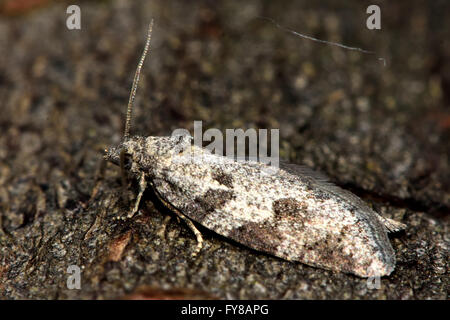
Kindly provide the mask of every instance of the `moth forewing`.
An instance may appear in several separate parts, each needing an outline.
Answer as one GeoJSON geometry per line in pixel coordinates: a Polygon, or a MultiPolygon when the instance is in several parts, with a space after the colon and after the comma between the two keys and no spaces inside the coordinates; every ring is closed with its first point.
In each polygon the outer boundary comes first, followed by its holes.
{"type": "Polygon", "coordinates": [[[147,137],[145,147],[155,150],[151,167],[147,165],[154,186],[159,195],[168,203],[193,220],[223,236],[230,238],[256,250],[263,251],[287,260],[298,261],[311,265],[328,269],[353,273],[365,277],[375,274],[382,276],[391,273],[395,265],[395,255],[387,236],[387,231],[374,212],[366,205],[354,204],[346,198],[327,191],[332,185],[324,185],[312,175],[295,175],[281,168],[275,176],[261,174],[267,165],[253,161],[237,162],[231,159],[215,155],[194,146],[197,157],[205,152],[202,163],[179,158],[189,157],[186,153],[167,155],[167,148],[177,148],[178,143],[187,143],[177,137],[147,137]],[[158,146],[163,146],[160,151],[158,146]]]}

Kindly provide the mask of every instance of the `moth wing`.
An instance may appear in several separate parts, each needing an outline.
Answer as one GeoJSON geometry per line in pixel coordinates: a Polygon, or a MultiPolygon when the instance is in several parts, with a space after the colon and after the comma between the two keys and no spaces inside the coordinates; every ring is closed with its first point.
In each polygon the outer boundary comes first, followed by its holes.
{"type": "Polygon", "coordinates": [[[390,233],[399,232],[406,229],[407,225],[392,219],[391,219],[378,215],[380,219],[380,220],[384,225],[388,231],[390,233]]]}
{"type": "Polygon", "coordinates": [[[178,165],[174,162],[165,170],[160,170],[161,177],[155,177],[152,182],[156,191],[162,199],[188,217],[215,232],[259,251],[263,251],[287,260],[299,261],[311,265],[338,271],[350,272],[362,276],[368,276],[368,266],[375,264],[378,274],[385,275],[391,273],[395,265],[395,256],[382,223],[377,219],[378,215],[357,197],[332,184],[323,176],[305,167],[283,163],[281,169],[291,174],[280,173],[278,177],[261,174],[263,168],[261,164],[230,162],[220,165],[215,165],[213,160],[207,163],[178,165]],[[315,195],[305,193],[307,185],[312,185],[312,194],[319,189],[319,195],[336,195],[347,200],[354,209],[356,205],[361,205],[361,224],[348,226],[348,221],[355,218],[352,213],[330,198],[331,208],[324,198],[315,203],[315,195]],[[374,255],[375,250],[380,250],[379,254],[374,255]]]}
{"type": "Polygon", "coordinates": [[[397,232],[406,229],[406,225],[400,222],[382,216],[378,213],[370,208],[363,200],[348,190],[343,189],[329,181],[329,179],[325,174],[315,171],[308,167],[301,165],[294,164],[284,161],[280,161],[280,168],[291,174],[299,176],[310,181],[316,187],[348,201],[361,210],[368,211],[368,210],[372,211],[376,214],[380,221],[386,228],[388,232],[397,232]]]}

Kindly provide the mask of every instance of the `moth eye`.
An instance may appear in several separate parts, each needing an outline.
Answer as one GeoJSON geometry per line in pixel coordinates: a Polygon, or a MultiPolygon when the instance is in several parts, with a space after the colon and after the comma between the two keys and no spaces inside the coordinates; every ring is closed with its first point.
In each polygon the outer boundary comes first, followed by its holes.
{"type": "Polygon", "coordinates": [[[125,154],[125,164],[124,164],[126,169],[129,170],[131,168],[132,164],[132,156],[129,154],[125,154]]]}
{"type": "Polygon", "coordinates": [[[121,152],[120,155],[120,160],[123,165],[125,169],[129,170],[131,167],[132,162],[132,158],[131,154],[125,152],[121,152]]]}

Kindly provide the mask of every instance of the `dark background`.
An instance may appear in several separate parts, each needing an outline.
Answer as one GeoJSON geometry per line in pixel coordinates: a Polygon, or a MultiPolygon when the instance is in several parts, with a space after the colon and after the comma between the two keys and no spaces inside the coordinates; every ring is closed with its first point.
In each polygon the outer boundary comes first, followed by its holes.
{"type": "Polygon", "coordinates": [[[65,26],[67,1],[0,1],[0,297],[7,299],[28,298],[46,299],[144,297],[292,298],[335,299],[367,298],[374,299],[447,299],[448,257],[450,194],[450,13],[448,1],[316,1],[81,1],[81,30],[70,31],[65,26]],[[102,166],[103,148],[121,141],[125,110],[135,69],[145,41],[147,25],[153,17],[155,21],[151,51],[144,68],[135,105],[132,134],[167,135],[177,128],[193,129],[193,120],[203,120],[203,128],[280,128],[280,156],[326,173],[334,182],[355,192],[383,215],[408,224],[406,231],[390,237],[399,261],[393,274],[382,279],[380,290],[368,290],[365,279],[285,261],[247,249],[202,228],[206,247],[196,260],[189,255],[195,246],[195,237],[183,223],[178,223],[170,213],[148,201],[140,216],[124,224],[112,219],[128,210],[122,202],[119,170],[112,165],[102,166]],[[325,40],[373,51],[373,55],[343,49],[295,37],[259,16],[270,17],[284,27],[325,40]],[[372,3],[381,6],[381,30],[366,29],[366,7],[372,3]],[[82,290],[66,289],[67,267],[73,264],[82,267],[82,290]],[[378,57],[387,59],[385,67],[378,57]]]}

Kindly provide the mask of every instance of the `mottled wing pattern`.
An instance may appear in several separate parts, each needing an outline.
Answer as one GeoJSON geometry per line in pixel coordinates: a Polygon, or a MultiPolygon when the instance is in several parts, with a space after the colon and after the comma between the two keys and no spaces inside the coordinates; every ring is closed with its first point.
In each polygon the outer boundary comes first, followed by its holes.
{"type": "Polygon", "coordinates": [[[391,273],[395,265],[395,256],[386,234],[386,230],[375,212],[357,197],[335,186],[303,167],[283,164],[277,174],[265,174],[266,165],[254,162],[239,162],[207,153],[202,153],[202,149],[193,147],[202,161],[191,161],[187,155],[180,154],[164,160],[159,159],[152,182],[161,197],[190,218],[223,236],[228,237],[254,249],[266,252],[282,258],[338,271],[350,272],[362,276],[368,276],[372,271],[382,275],[391,273]]]}
{"type": "Polygon", "coordinates": [[[294,175],[300,176],[309,181],[317,188],[323,190],[352,204],[362,211],[372,211],[386,228],[388,232],[397,232],[405,229],[406,225],[397,221],[387,218],[381,216],[369,207],[364,201],[354,194],[347,190],[341,188],[330,182],[328,177],[322,173],[314,171],[308,167],[289,163],[284,161],[280,161],[280,169],[284,170],[294,175]]]}

